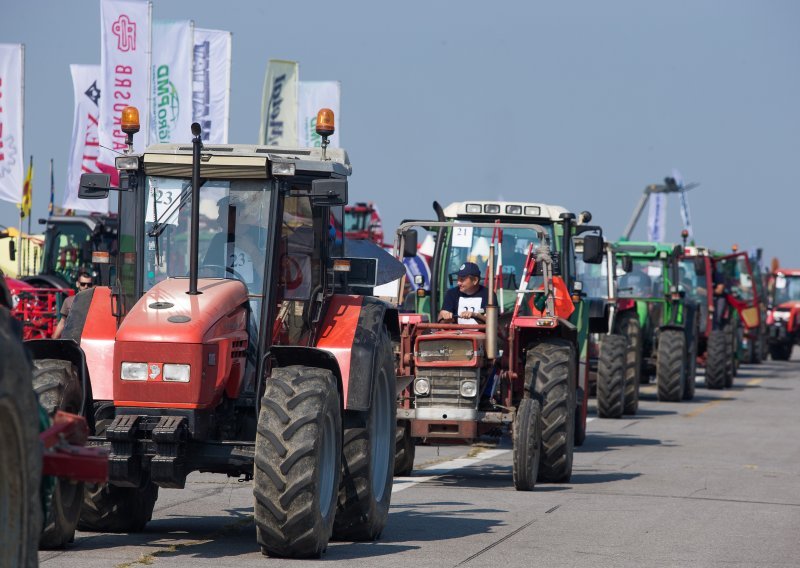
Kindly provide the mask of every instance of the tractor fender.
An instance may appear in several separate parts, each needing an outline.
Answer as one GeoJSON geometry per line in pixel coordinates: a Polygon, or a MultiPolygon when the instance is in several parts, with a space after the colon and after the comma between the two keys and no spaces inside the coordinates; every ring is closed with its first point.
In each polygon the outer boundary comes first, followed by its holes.
{"type": "Polygon", "coordinates": [[[94,400],[113,400],[114,345],[117,328],[117,320],[112,311],[111,288],[98,286],[89,290],[81,292],[76,295],[62,334],[62,338],[72,340],[79,345],[85,356],[86,366],[94,400]],[[90,326],[85,325],[87,321],[91,322],[90,326]]]}
{"type": "Polygon", "coordinates": [[[26,282],[34,287],[43,288],[70,289],[72,287],[61,278],[53,275],[45,274],[40,274],[38,275],[22,277],[21,280],[26,282]]]}
{"type": "Polygon", "coordinates": [[[326,369],[331,371],[337,379],[337,387],[341,397],[343,395],[342,388],[342,375],[338,360],[332,353],[326,350],[313,347],[282,345],[275,345],[270,348],[269,352],[270,356],[274,358],[278,367],[285,367],[293,365],[300,365],[326,369]]]}
{"type": "Polygon", "coordinates": [[[367,411],[371,403],[372,382],[375,350],[382,328],[386,327],[393,340],[399,340],[399,322],[397,310],[377,298],[367,296],[345,295],[333,295],[321,324],[316,347],[329,352],[336,358],[341,373],[342,389],[345,410],[367,411]]]}
{"type": "Polygon", "coordinates": [[[25,341],[24,344],[32,360],[51,359],[69,361],[75,366],[82,388],[83,397],[79,414],[87,419],[90,430],[94,432],[94,412],[87,409],[93,409],[93,399],[90,379],[85,354],[79,345],[73,339],[38,339],[25,341]]]}

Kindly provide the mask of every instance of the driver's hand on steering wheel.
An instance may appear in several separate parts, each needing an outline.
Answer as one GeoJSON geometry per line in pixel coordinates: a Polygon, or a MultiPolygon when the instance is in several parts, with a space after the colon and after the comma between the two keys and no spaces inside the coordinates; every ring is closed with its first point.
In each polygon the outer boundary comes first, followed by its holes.
{"type": "Polygon", "coordinates": [[[452,312],[445,310],[441,310],[439,314],[439,321],[442,322],[450,322],[452,321],[454,317],[452,312]]]}

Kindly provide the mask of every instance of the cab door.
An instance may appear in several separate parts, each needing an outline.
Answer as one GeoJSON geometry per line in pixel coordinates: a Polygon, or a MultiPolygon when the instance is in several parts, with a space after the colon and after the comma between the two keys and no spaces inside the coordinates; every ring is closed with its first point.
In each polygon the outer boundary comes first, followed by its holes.
{"type": "Polygon", "coordinates": [[[747,330],[756,329],[761,325],[761,316],[756,289],[754,274],[747,253],[735,253],[726,256],[713,259],[713,268],[722,275],[729,290],[728,295],[729,303],[738,313],[747,330]]]}

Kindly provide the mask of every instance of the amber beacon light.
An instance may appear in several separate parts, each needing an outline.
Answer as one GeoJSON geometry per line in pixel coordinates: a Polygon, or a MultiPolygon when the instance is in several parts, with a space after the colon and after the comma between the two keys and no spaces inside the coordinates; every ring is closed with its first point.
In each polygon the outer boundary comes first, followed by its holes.
{"type": "Polygon", "coordinates": [[[316,133],[323,137],[328,137],[333,135],[335,131],[335,127],[334,114],[332,110],[327,108],[323,108],[318,111],[316,125],[316,133]]]}
{"type": "Polygon", "coordinates": [[[140,129],[139,112],[137,108],[133,106],[128,106],[123,109],[121,119],[121,128],[124,133],[129,134],[133,134],[139,132],[140,129]]]}

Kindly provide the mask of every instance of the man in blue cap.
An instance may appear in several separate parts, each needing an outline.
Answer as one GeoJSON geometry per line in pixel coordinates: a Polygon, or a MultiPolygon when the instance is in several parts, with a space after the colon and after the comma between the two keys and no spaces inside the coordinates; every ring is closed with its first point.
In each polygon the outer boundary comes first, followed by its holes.
{"type": "MultiPolygon", "coordinates": [[[[472,324],[485,323],[485,308],[488,303],[488,289],[480,283],[480,269],[475,263],[467,262],[460,266],[457,276],[457,285],[447,291],[444,297],[442,308],[439,314],[439,321],[450,322],[456,319],[458,324],[472,324]]],[[[493,303],[497,305],[496,296],[493,303]]]]}

